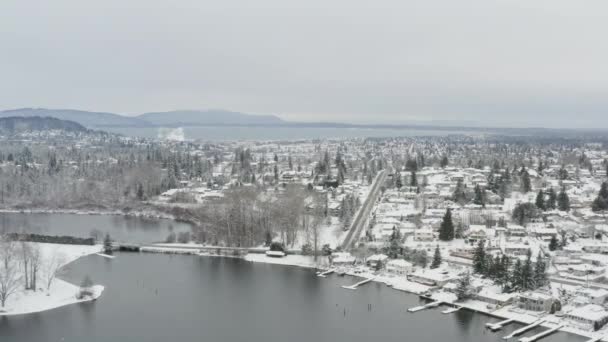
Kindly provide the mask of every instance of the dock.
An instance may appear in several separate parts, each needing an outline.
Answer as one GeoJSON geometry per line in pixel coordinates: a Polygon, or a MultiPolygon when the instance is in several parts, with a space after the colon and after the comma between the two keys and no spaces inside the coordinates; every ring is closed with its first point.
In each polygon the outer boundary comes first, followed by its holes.
{"type": "Polygon", "coordinates": [[[506,319],[506,320],[496,323],[488,323],[487,322],[486,327],[493,331],[495,331],[499,330],[503,327],[515,321],[514,319],[506,319]]]}
{"type": "Polygon", "coordinates": [[[519,340],[521,342],[533,342],[544,337],[549,335],[557,331],[561,328],[563,327],[563,325],[559,325],[559,326],[549,329],[530,337],[524,337],[519,340]]]}
{"type": "Polygon", "coordinates": [[[544,320],[537,320],[531,324],[517,330],[516,330],[509,335],[502,338],[505,339],[509,339],[516,336],[520,335],[525,332],[534,328],[538,326],[544,322],[544,320]]]}
{"type": "Polygon", "coordinates": [[[440,301],[436,301],[425,305],[414,307],[407,310],[408,312],[412,313],[430,308],[433,308],[438,306],[442,303],[440,301]]]}
{"type": "Polygon", "coordinates": [[[442,310],[442,314],[450,314],[458,311],[463,307],[456,307],[452,308],[449,308],[443,311],[442,310]]]}
{"type": "Polygon", "coordinates": [[[586,341],[587,342],[596,342],[600,341],[605,337],[603,336],[598,336],[594,337],[586,341]]]}
{"type": "Polygon", "coordinates": [[[336,271],[334,270],[336,269],[328,269],[330,270],[325,270],[327,271],[317,273],[317,276],[320,277],[325,277],[330,274],[336,271]]]}
{"type": "Polygon", "coordinates": [[[342,286],[342,288],[352,290],[356,290],[357,287],[364,284],[372,281],[373,279],[374,281],[374,277],[370,278],[367,278],[355,284],[349,286],[345,285],[342,286]]]}

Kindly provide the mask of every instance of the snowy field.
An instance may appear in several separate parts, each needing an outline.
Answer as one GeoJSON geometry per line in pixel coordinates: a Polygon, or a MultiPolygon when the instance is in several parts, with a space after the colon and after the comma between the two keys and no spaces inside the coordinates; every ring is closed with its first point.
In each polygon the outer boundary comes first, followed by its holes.
{"type": "Polygon", "coordinates": [[[88,246],[80,245],[48,244],[46,243],[27,243],[34,248],[37,247],[40,252],[40,259],[41,261],[37,287],[36,291],[26,290],[22,286],[7,299],[6,306],[0,309],[0,316],[16,315],[40,312],[71,304],[98,298],[104,290],[103,286],[97,285],[92,288],[94,294],[93,298],[81,300],[75,298],[79,291],[80,287],[57,278],[52,281],[50,288],[47,288],[49,276],[52,269],[60,268],[84,256],[99,253],[102,249],[101,245],[88,246]]]}

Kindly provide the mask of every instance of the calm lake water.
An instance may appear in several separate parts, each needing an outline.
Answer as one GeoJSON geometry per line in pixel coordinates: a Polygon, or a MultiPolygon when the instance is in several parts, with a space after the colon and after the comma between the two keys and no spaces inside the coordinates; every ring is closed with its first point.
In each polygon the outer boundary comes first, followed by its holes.
{"type": "MultiPolygon", "coordinates": [[[[417,296],[393,290],[382,284],[370,283],[354,291],[341,289],[340,285],[353,283],[356,279],[349,277],[317,278],[312,270],[274,265],[255,264],[240,260],[189,256],[127,253],[117,253],[117,258],[112,260],[96,256],[89,256],[71,264],[64,278],[78,284],[88,273],[94,282],[107,286],[103,296],[96,302],[69,306],[38,314],[0,318],[0,342],[90,341],[151,342],[183,341],[238,342],[296,342],[325,341],[340,342],[399,341],[424,342],[439,341],[462,342],[503,341],[501,337],[520,326],[512,325],[495,334],[483,328],[486,322],[499,320],[465,311],[449,315],[441,314],[442,307],[412,314],[405,312],[407,308],[418,305],[420,301],[417,296]],[[368,303],[372,303],[372,310],[368,311],[368,303]]],[[[559,333],[542,340],[554,342],[577,342],[586,340],[573,335],[559,333]]],[[[529,336],[540,330],[524,334],[529,336]]]]}
{"type": "Polygon", "coordinates": [[[149,138],[163,138],[168,137],[192,140],[214,141],[235,140],[288,140],[334,138],[381,137],[420,136],[443,136],[453,134],[465,134],[470,133],[465,131],[431,130],[397,129],[353,128],[321,128],[299,127],[216,127],[205,126],[203,127],[165,128],[125,128],[121,127],[111,128],[103,128],[103,130],[123,134],[129,136],[135,136],[149,138]]]}
{"type": "Polygon", "coordinates": [[[87,238],[96,232],[100,234],[101,238],[108,232],[114,240],[122,242],[145,243],[165,241],[170,232],[190,231],[191,225],[166,219],[154,219],[114,215],[94,215],[26,213],[0,213],[0,233],[21,232],[34,233],[48,235],[64,235],[87,238]]]}

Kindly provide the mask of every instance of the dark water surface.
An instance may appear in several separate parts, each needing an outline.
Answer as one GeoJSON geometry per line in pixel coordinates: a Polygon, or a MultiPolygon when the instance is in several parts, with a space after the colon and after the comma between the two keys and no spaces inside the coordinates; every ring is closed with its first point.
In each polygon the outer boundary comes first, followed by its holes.
{"type": "MultiPolygon", "coordinates": [[[[503,341],[501,337],[520,326],[512,325],[495,334],[485,330],[485,323],[499,320],[466,311],[448,315],[441,314],[443,307],[410,314],[405,310],[420,303],[419,297],[390,289],[382,284],[370,283],[354,291],[342,289],[340,285],[353,283],[356,279],[348,277],[317,278],[312,270],[274,265],[256,264],[236,259],[127,253],[117,253],[117,258],[112,260],[96,256],[89,256],[71,264],[64,279],[78,283],[88,273],[94,282],[107,286],[103,296],[96,302],[69,306],[38,314],[0,318],[0,342],[92,341],[140,342],[159,341],[261,342],[288,341],[292,342],[329,341],[335,342],[404,341],[418,342],[443,341],[458,342],[503,341]],[[372,310],[368,311],[368,303],[372,303],[372,310]]],[[[562,333],[541,340],[554,342],[581,341],[586,339],[562,333]]],[[[529,336],[540,331],[535,330],[525,334],[529,336]]]]}
{"type": "Polygon", "coordinates": [[[0,213],[0,233],[21,232],[49,235],[64,235],[87,238],[97,231],[101,239],[108,232],[114,240],[121,242],[144,243],[165,241],[170,232],[190,231],[190,224],[164,219],[155,219],[116,215],[94,215],[27,213],[0,213]]]}

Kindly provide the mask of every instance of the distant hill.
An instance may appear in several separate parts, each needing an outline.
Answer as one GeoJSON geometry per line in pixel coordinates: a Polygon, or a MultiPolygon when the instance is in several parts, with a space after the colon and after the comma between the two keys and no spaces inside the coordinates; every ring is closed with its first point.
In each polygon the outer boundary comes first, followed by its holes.
{"type": "Polygon", "coordinates": [[[77,122],[62,120],[50,117],[41,117],[35,116],[33,117],[6,117],[0,118],[0,133],[5,134],[11,134],[30,131],[61,130],[73,132],[86,132],[89,130],[77,122]]]}
{"type": "Polygon", "coordinates": [[[143,127],[166,126],[172,127],[183,126],[239,125],[279,125],[287,123],[275,115],[252,115],[236,112],[220,110],[209,110],[203,111],[187,110],[147,113],[132,117],[111,113],[64,109],[25,108],[0,111],[0,117],[50,117],[77,122],[86,127],[91,128],[118,127],[143,127]]]}
{"type": "Polygon", "coordinates": [[[86,127],[93,128],[98,128],[111,126],[132,127],[138,127],[149,126],[149,124],[139,119],[133,117],[129,117],[111,113],[82,111],[81,110],[61,109],[27,108],[0,111],[0,117],[51,117],[76,122],[86,127]]]}
{"type": "Polygon", "coordinates": [[[186,110],[177,110],[179,111],[157,112],[147,113],[137,116],[137,118],[154,125],[161,126],[186,126],[209,125],[277,125],[283,124],[286,122],[274,115],[254,115],[222,110],[208,110],[204,111],[186,110]]]}

